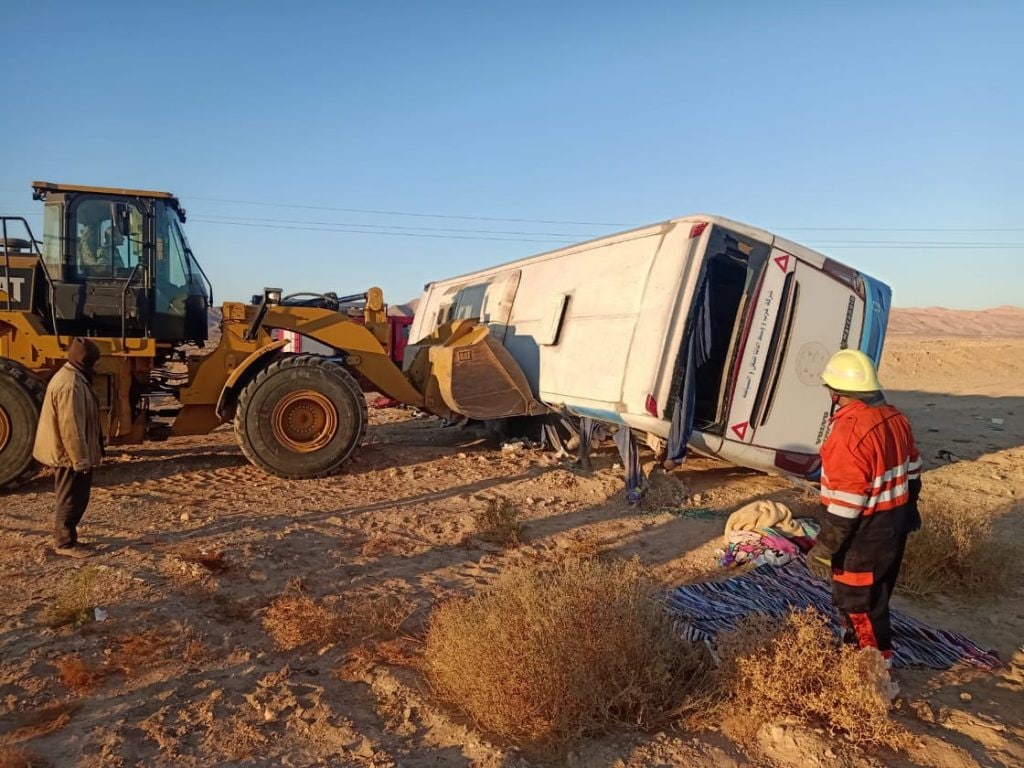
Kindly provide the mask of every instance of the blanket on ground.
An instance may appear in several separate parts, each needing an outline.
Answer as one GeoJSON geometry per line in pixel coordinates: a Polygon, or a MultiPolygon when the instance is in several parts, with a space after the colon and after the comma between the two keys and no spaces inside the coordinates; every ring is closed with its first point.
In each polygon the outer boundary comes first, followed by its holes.
{"type": "MultiPolygon", "coordinates": [[[[684,637],[712,645],[717,634],[733,629],[744,618],[757,614],[780,618],[793,609],[802,610],[812,606],[828,618],[838,638],[841,633],[832,604],[829,585],[811,576],[802,556],[780,567],[760,567],[748,573],[722,581],[695,583],[672,590],[668,598],[669,609],[679,618],[684,637]]],[[[991,670],[1001,664],[994,652],[984,650],[962,635],[933,628],[923,622],[894,610],[891,614],[894,639],[894,667],[920,666],[945,670],[958,663],[965,663],[991,670]]]]}

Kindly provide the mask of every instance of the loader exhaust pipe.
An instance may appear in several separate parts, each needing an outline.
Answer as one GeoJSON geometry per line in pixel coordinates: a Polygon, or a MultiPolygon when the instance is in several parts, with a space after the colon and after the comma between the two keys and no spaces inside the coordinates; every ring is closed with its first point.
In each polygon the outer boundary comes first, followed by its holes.
{"type": "Polygon", "coordinates": [[[267,313],[268,307],[281,304],[282,289],[278,288],[264,288],[263,295],[258,311],[245,333],[243,337],[246,341],[255,341],[260,327],[267,313]]]}

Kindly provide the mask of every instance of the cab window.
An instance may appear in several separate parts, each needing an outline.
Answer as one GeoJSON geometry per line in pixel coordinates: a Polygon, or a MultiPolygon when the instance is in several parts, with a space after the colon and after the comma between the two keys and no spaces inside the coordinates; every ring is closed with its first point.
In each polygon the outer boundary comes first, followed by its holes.
{"type": "Polygon", "coordinates": [[[98,198],[83,198],[77,202],[72,213],[72,233],[74,241],[73,271],[77,279],[123,279],[128,277],[142,257],[142,224],[143,218],[141,209],[135,203],[118,203],[98,198]]]}
{"type": "Polygon", "coordinates": [[[184,314],[186,300],[192,280],[191,267],[187,245],[178,223],[178,214],[169,206],[160,203],[157,229],[155,275],[157,311],[175,314],[184,314]]]}
{"type": "Polygon", "coordinates": [[[62,225],[64,207],[58,203],[47,203],[44,210],[43,243],[43,257],[47,271],[53,280],[63,280],[62,225]]]}

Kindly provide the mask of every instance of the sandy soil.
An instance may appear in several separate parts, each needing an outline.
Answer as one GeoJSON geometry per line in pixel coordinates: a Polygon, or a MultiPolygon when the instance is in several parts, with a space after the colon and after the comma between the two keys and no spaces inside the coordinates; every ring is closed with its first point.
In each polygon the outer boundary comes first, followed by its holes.
{"type": "MultiPolygon", "coordinates": [[[[510,561],[558,561],[582,546],[621,556],[640,555],[670,585],[715,572],[715,548],[727,514],[756,497],[780,499],[799,512],[814,510],[814,498],[784,480],[698,458],[671,475],[655,474],[653,498],[641,514],[625,505],[614,453],[598,455],[594,473],[580,473],[546,453],[489,447],[478,435],[397,411],[373,411],[367,445],[343,475],[319,481],[289,482],[267,476],[246,463],[229,432],[144,446],[115,454],[100,471],[82,534],[109,549],[86,564],[46,553],[51,497],[45,476],[0,501],[0,578],[7,596],[0,608],[0,744],[24,746],[58,766],[178,765],[527,766],[517,751],[489,740],[431,699],[413,663],[424,618],[434,602],[485,584],[510,561]],[[268,603],[298,576],[312,596],[331,602],[400,597],[409,614],[398,638],[280,653],[260,624],[268,603]],[[74,628],[48,627],[46,610],[86,566],[102,581],[106,620],[74,628]],[[525,544],[507,552],[476,538],[476,516],[490,498],[511,499],[525,517],[525,544]],[[53,665],[71,655],[109,672],[91,693],[74,693],[61,682],[53,665]],[[198,552],[222,552],[227,568],[215,573],[194,561],[198,552]],[[127,642],[155,628],[164,645],[145,653],[127,642]],[[664,509],[713,508],[718,517],[694,520],[664,509]]],[[[892,336],[881,372],[893,398],[912,418],[927,464],[924,493],[930,502],[969,497],[1006,537],[1020,541],[1024,461],[1024,338],[921,339],[892,336]]],[[[716,733],[626,734],[588,741],[569,757],[569,764],[592,766],[742,766],[1024,766],[1024,660],[991,674],[970,670],[897,672],[904,694],[898,717],[920,737],[910,756],[863,756],[821,734],[779,727],[766,735],[760,755],[751,755],[716,733]]],[[[994,600],[919,603],[897,598],[898,607],[946,628],[964,632],[1009,660],[1024,640],[1024,591],[994,600]]]]}

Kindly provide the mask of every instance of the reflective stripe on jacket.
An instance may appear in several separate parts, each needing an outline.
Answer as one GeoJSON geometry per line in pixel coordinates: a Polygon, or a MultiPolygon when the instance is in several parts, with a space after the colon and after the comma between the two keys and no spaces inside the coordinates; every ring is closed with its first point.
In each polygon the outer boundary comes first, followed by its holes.
{"type": "Polygon", "coordinates": [[[888,404],[873,406],[860,401],[854,401],[844,406],[833,417],[831,430],[822,447],[821,501],[832,515],[849,520],[897,508],[911,501],[910,483],[920,479],[921,461],[909,423],[899,410],[888,404]]]}

